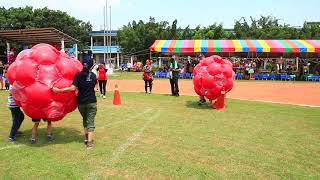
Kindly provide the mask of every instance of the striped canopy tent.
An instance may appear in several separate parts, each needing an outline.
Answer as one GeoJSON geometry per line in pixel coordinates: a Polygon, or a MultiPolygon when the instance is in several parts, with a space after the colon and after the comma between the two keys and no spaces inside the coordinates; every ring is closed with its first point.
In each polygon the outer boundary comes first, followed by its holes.
{"type": "Polygon", "coordinates": [[[150,48],[150,52],[169,53],[247,53],[251,52],[262,53],[320,53],[320,40],[156,40],[150,48]]]}

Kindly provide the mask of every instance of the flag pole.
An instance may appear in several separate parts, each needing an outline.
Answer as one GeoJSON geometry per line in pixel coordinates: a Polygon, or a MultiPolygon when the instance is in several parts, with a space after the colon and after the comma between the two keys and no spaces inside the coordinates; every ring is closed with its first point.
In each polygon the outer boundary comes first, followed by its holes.
{"type": "MultiPolygon", "coordinates": [[[[104,40],[104,49],[106,45],[106,15],[105,17],[106,12],[106,8],[105,6],[103,11],[104,21],[104,36],[103,34],[104,40]]],[[[106,57],[105,48],[103,52],[104,58],[103,56],[104,60],[103,58],[105,64],[106,62],[106,57]]]]}

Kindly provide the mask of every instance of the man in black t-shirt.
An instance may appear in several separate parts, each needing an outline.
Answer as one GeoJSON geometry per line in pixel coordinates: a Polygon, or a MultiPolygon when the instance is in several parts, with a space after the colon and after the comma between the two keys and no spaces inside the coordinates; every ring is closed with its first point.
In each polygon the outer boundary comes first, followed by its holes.
{"type": "Polygon", "coordinates": [[[77,100],[78,104],[85,104],[96,103],[97,101],[95,94],[95,90],[94,90],[97,80],[96,76],[95,74],[91,72],[89,73],[83,72],[79,72],[75,77],[73,81],[73,85],[79,90],[77,100]]]}
{"type": "Polygon", "coordinates": [[[56,93],[58,93],[74,91],[78,88],[78,95],[77,99],[78,107],[79,111],[83,118],[83,123],[85,138],[85,143],[87,148],[90,149],[93,147],[93,133],[95,128],[94,123],[94,119],[96,115],[97,109],[97,103],[96,105],[97,100],[95,94],[95,87],[97,80],[95,73],[89,72],[89,68],[87,64],[84,64],[83,70],[76,75],[74,79],[73,83],[70,87],[66,88],[60,89],[54,87],[53,90],[56,93]]]}

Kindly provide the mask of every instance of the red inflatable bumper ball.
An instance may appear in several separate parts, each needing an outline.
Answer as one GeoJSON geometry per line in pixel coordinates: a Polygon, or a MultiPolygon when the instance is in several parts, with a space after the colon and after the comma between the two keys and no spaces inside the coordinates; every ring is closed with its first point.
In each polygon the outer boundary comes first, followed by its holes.
{"type": "Polygon", "coordinates": [[[8,68],[8,78],[12,87],[12,94],[17,104],[21,106],[24,111],[29,117],[38,119],[42,118],[51,121],[57,121],[62,119],[66,114],[75,110],[77,106],[76,101],[76,92],[62,93],[55,93],[50,89],[54,86],[59,88],[63,88],[71,86],[74,76],[81,71],[82,67],[81,63],[75,59],[68,58],[61,52],[56,49],[52,46],[47,44],[39,44],[28,50],[25,50],[18,54],[15,62],[8,68]]]}
{"type": "Polygon", "coordinates": [[[228,60],[224,59],[219,56],[212,56],[202,60],[194,69],[193,74],[194,72],[194,80],[193,78],[194,85],[194,89],[197,94],[215,102],[212,107],[219,110],[223,110],[225,107],[225,101],[224,99],[227,92],[232,91],[235,74],[233,70],[233,64],[228,60]]]}

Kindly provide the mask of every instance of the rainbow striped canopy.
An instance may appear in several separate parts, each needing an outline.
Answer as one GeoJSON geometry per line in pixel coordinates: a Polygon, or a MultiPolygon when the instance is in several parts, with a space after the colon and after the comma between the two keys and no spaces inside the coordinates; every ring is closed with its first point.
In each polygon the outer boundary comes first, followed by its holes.
{"type": "Polygon", "coordinates": [[[259,52],[282,53],[320,53],[320,40],[156,40],[150,48],[150,52],[173,53],[206,53],[245,52],[259,52]]]}

